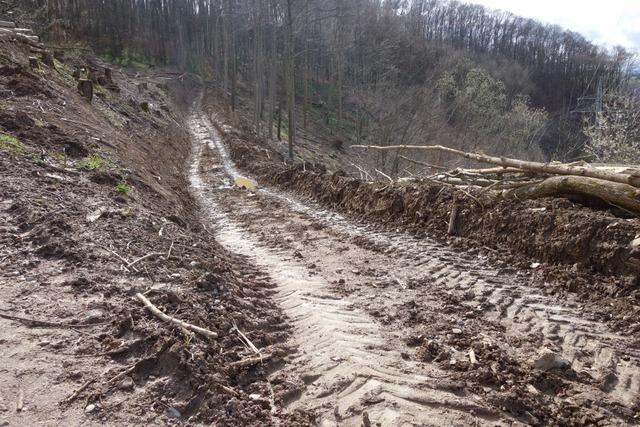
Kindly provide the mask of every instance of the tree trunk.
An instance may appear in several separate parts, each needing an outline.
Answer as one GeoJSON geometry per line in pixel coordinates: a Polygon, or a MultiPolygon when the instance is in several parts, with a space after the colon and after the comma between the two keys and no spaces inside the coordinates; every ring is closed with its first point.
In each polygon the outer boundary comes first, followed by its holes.
{"type": "Polygon", "coordinates": [[[636,215],[640,215],[640,190],[632,186],[588,177],[570,176],[556,176],[540,182],[500,192],[499,194],[502,198],[519,200],[572,195],[578,195],[603,201],[613,206],[621,208],[636,215]]]}
{"type": "Polygon", "coordinates": [[[287,71],[288,113],[289,135],[289,145],[288,153],[290,162],[294,160],[294,147],[296,140],[295,95],[295,69],[293,24],[292,1],[294,0],[287,0],[287,30],[288,34],[287,51],[287,71]]]}
{"type": "MultiPolygon", "coordinates": [[[[273,138],[274,116],[276,108],[277,76],[277,42],[275,24],[273,21],[270,26],[270,44],[271,52],[269,76],[269,101],[268,124],[268,136],[271,141],[273,138]]],[[[276,5],[272,2],[271,5],[271,18],[274,22],[277,16],[276,5]]]]}
{"type": "Polygon", "coordinates": [[[555,175],[581,176],[593,178],[640,187],[640,172],[634,171],[627,173],[617,173],[610,170],[591,167],[578,166],[556,163],[546,163],[532,162],[501,157],[496,157],[475,153],[469,153],[447,147],[437,145],[433,146],[396,145],[388,146],[373,146],[353,145],[351,148],[376,150],[381,151],[388,151],[404,149],[409,149],[429,151],[439,151],[454,154],[468,159],[509,168],[515,168],[525,171],[555,175]]]}

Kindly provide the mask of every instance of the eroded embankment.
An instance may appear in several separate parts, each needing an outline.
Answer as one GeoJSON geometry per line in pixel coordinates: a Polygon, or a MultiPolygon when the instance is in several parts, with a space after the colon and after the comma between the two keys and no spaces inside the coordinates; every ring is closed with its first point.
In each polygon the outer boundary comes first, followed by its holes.
{"type": "Polygon", "coordinates": [[[278,301],[293,322],[292,340],[298,351],[288,357],[289,363],[272,378],[278,406],[286,412],[301,409],[312,410],[325,425],[360,425],[366,419],[386,425],[422,424],[471,425],[477,424],[588,425],[602,420],[611,425],[627,425],[636,415],[639,386],[637,344],[626,333],[617,333],[592,309],[567,296],[549,295],[536,286],[531,269],[498,268],[479,252],[461,252],[429,238],[357,222],[312,202],[274,188],[260,187],[247,192],[231,185],[239,172],[205,116],[200,115],[193,122],[201,157],[191,167],[198,193],[215,226],[218,238],[231,250],[245,255],[279,287],[278,301]],[[283,384],[289,384],[289,394],[281,392],[283,384]]]}
{"type": "Polygon", "coordinates": [[[41,62],[38,69],[29,68],[29,45],[0,41],[0,182],[0,425],[82,425],[159,425],[189,419],[193,423],[228,425],[270,425],[272,416],[262,401],[249,395],[269,395],[262,365],[246,374],[231,364],[250,355],[233,327],[235,323],[257,346],[273,345],[286,339],[288,326],[270,297],[273,287],[240,258],[226,253],[203,226],[188,187],[186,164],[190,154],[190,137],[182,126],[183,114],[178,105],[195,91],[195,83],[163,70],[113,69],[113,86],[96,85],[92,103],[79,96],[72,72],[75,67],[89,67],[97,73],[110,66],[89,54],[68,54],[50,66],[41,62]],[[207,340],[154,318],[133,295],[142,291],[163,312],[218,333],[218,340],[207,340]]]}
{"type": "Polygon", "coordinates": [[[460,247],[487,250],[512,266],[524,267],[540,264],[537,271],[545,280],[555,282],[559,292],[575,292],[586,297],[615,298],[627,305],[631,301],[640,301],[640,289],[637,278],[640,267],[638,255],[630,256],[629,244],[640,234],[640,220],[615,217],[610,212],[587,208],[563,199],[548,199],[517,202],[501,200],[481,195],[471,196],[448,187],[421,182],[415,182],[391,185],[387,182],[367,182],[338,173],[329,174],[322,165],[307,164],[303,166],[287,167],[279,160],[283,160],[259,142],[226,127],[222,131],[233,158],[242,169],[250,171],[263,180],[284,189],[308,196],[326,206],[339,210],[352,216],[388,226],[399,226],[419,233],[425,232],[431,236],[460,247]],[[455,238],[447,234],[451,210],[454,203],[460,206],[455,238]]]}

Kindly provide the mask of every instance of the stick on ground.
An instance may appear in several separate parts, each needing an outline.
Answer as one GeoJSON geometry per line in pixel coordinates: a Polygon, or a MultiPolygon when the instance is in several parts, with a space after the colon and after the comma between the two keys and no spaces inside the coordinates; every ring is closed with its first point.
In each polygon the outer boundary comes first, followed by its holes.
{"type": "Polygon", "coordinates": [[[136,298],[144,304],[149,310],[153,314],[157,317],[166,322],[169,322],[177,325],[183,328],[209,338],[214,339],[218,337],[218,334],[214,332],[208,330],[188,323],[167,315],[161,311],[150,302],[145,296],[140,293],[136,293],[136,298]]]}

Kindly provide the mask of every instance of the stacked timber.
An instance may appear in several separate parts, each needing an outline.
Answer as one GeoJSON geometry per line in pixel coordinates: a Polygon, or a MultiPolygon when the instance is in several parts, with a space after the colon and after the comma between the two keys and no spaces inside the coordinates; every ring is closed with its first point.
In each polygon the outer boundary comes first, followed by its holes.
{"type": "Polygon", "coordinates": [[[26,28],[21,28],[17,27],[15,23],[10,21],[0,21],[0,40],[16,40],[24,42],[28,44],[39,44],[40,41],[38,36],[35,35],[32,29],[26,28]]]}

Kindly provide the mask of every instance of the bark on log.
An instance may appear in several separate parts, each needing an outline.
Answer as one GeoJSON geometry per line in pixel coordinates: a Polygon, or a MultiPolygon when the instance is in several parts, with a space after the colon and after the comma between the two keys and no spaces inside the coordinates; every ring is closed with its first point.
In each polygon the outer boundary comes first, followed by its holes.
{"type": "Polygon", "coordinates": [[[17,25],[13,22],[7,21],[0,21],[0,28],[15,28],[16,26],[17,25]]]}
{"type": "Polygon", "coordinates": [[[636,215],[640,215],[640,190],[632,186],[588,177],[566,176],[559,176],[549,178],[539,183],[528,185],[513,189],[500,192],[500,196],[507,199],[516,199],[520,200],[571,195],[579,195],[601,200],[613,206],[621,208],[636,215]]]}
{"type": "Polygon", "coordinates": [[[474,169],[470,169],[458,168],[451,171],[452,174],[458,173],[468,175],[490,175],[513,174],[526,174],[527,172],[520,169],[515,168],[495,167],[496,168],[474,169]]]}
{"type": "Polygon", "coordinates": [[[520,169],[526,171],[555,175],[580,176],[593,178],[640,187],[640,175],[636,174],[621,174],[605,170],[589,167],[550,163],[546,163],[532,162],[508,158],[491,156],[475,153],[470,153],[438,145],[428,146],[395,145],[391,146],[375,146],[353,145],[352,148],[386,151],[404,149],[408,149],[446,152],[479,162],[520,169]]]}
{"type": "Polygon", "coordinates": [[[25,34],[15,33],[15,38],[19,41],[31,45],[29,46],[40,47],[42,46],[39,43],[39,37],[37,36],[23,35],[25,34]]]}

